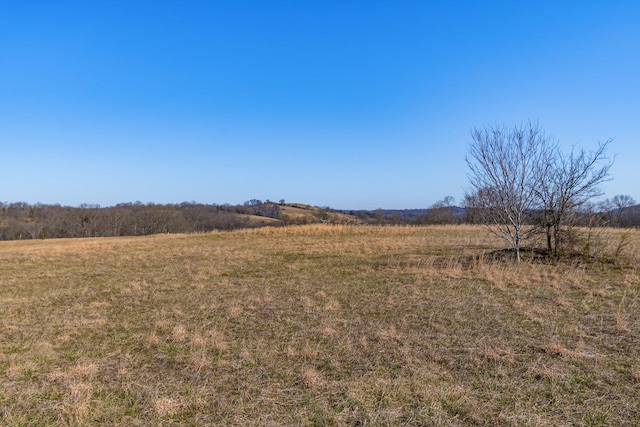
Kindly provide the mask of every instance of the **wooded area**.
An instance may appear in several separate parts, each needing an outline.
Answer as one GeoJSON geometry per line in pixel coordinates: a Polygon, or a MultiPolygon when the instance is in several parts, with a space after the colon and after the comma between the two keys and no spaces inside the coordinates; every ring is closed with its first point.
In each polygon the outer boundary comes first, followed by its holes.
{"type": "MultiPolygon", "coordinates": [[[[149,235],[163,233],[203,233],[215,230],[228,230],[266,226],[279,226],[326,222],[335,222],[337,213],[350,217],[352,223],[384,225],[481,224],[482,219],[470,204],[463,207],[453,206],[453,197],[446,197],[441,201],[437,202],[427,209],[385,210],[348,210],[337,211],[326,207],[320,208],[299,204],[287,204],[253,199],[241,205],[217,204],[206,204],[187,202],[177,204],[123,203],[110,207],[102,207],[95,205],[82,205],[78,207],[45,204],[11,203],[0,203],[0,240],[52,238],[97,237],[149,235]],[[306,216],[292,216],[285,213],[287,206],[306,211],[306,216]]],[[[597,205],[589,205],[578,213],[582,224],[590,225],[624,227],[640,226],[640,205],[631,206],[634,202],[630,196],[616,196],[597,205]]]]}
{"type": "Polygon", "coordinates": [[[56,205],[17,203],[0,203],[0,239],[5,240],[47,238],[121,236],[148,235],[162,233],[171,233],[208,232],[214,230],[228,230],[261,226],[260,222],[252,221],[250,215],[261,216],[267,218],[280,218],[280,207],[274,203],[248,204],[235,206],[227,205],[212,205],[187,202],[176,204],[145,204],[138,202],[119,204],[112,207],[102,207],[95,205],[82,205],[78,207],[72,207],[56,205]]]}

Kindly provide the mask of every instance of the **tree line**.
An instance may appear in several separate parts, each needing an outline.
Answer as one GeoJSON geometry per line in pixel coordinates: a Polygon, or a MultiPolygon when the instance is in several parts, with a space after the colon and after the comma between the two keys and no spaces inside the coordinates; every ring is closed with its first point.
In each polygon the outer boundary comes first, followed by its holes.
{"type": "MultiPolygon", "coordinates": [[[[164,233],[204,233],[216,230],[230,230],[263,226],[294,225],[312,222],[331,222],[331,213],[336,211],[328,207],[317,210],[317,215],[298,218],[290,218],[282,212],[283,199],[278,203],[253,199],[241,205],[217,204],[204,204],[192,202],[184,202],[179,204],[123,203],[110,207],[85,204],[77,207],[63,206],[56,204],[0,203],[0,240],[52,238],[134,236],[164,233]],[[259,217],[281,220],[277,222],[260,222],[259,217]]],[[[425,209],[385,210],[343,210],[338,212],[350,215],[364,224],[378,225],[484,224],[486,219],[478,211],[476,199],[468,196],[462,203],[462,207],[456,206],[454,197],[448,196],[425,209]]],[[[576,224],[597,224],[601,226],[629,227],[640,226],[640,208],[630,196],[619,195],[596,204],[588,205],[572,214],[576,224]]],[[[541,213],[531,212],[530,218],[537,218],[541,213]]]]}
{"type": "Polygon", "coordinates": [[[148,235],[163,233],[201,233],[217,230],[229,230],[262,226],[261,222],[250,217],[257,216],[279,219],[281,215],[281,208],[275,203],[260,202],[247,202],[242,205],[222,205],[185,202],[179,204],[125,203],[110,207],[83,204],[77,207],[62,206],[57,204],[0,203],[0,240],[51,238],[95,237],[148,235]]]}

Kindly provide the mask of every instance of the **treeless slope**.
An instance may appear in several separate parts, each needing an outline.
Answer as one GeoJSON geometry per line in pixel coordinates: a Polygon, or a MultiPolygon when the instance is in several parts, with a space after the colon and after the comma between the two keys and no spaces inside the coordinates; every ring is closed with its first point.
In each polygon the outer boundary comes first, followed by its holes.
{"type": "Polygon", "coordinates": [[[316,214],[319,213],[319,209],[304,205],[297,204],[295,205],[281,205],[280,208],[282,214],[291,216],[292,217],[316,217],[316,214]],[[299,207],[304,206],[306,207],[299,207]]]}
{"type": "Polygon", "coordinates": [[[314,223],[323,221],[328,222],[342,224],[358,224],[362,222],[359,218],[351,215],[335,212],[329,209],[322,209],[317,207],[296,203],[290,204],[280,205],[281,214],[294,222],[298,221],[299,222],[314,223]]]}
{"type": "Polygon", "coordinates": [[[247,217],[251,222],[252,224],[261,226],[270,225],[280,225],[283,223],[278,219],[268,217],[253,215],[247,215],[247,217]]]}

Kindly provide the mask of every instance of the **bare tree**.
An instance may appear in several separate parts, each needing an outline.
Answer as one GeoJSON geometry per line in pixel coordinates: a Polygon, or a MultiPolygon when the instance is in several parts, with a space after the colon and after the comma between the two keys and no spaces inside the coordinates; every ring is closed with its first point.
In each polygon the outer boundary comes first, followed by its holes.
{"type": "Polygon", "coordinates": [[[595,197],[603,195],[598,186],[608,180],[609,172],[612,162],[608,161],[606,155],[606,149],[612,139],[598,145],[596,151],[588,152],[583,149],[577,150],[573,149],[568,156],[562,153],[555,143],[552,151],[547,153],[537,171],[537,176],[534,188],[542,215],[542,224],[546,236],[547,250],[551,253],[558,254],[562,247],[563,227],[571,226],[574,211],[595,197]]]}
{"type": "Polygon", "coordinates": [[[600,212],[605,224],[609,226],[613,226],[615,222],[614,213],[614,205],[611,199],[607,198],[597,203],[597,207],[596,208],[598,212],[600,212]]]}
{"type": "Polygon", "coordinates": [[[39,221],[33,220],[23,224],[23,229],[28,236],[32,239],[34,239],[45,236],[43,235],[45,224],[39,221]]]}
{"type": "Polygon", "coordinates": [[[615,213],[616,225],[619,227],[623,226],[623,218],[625,210],[632,206],[636,203],[634,199],[628,195],[622,195],[620,194],[613,197],[611,201],[616,210],[615,213]]]}
{"type": "Polygon", "coordinates": [[[432,205],[430,207],[424,218],[424,223],[429,224],[451,224],[456,223],[456,218],[453,210],[455,202],[455,198],[451,196],[447,196],[443,199],[438,201],[432,205]]]}
{"type": "MultiPolygon", "coordinates": [[[[590,152],[583,149],[574,149],[567,155],[562,152],[557,143],[546,135],[538,124],[530,122],[515,128],[493,127],[474,129],[472,133],[473,141],[466,159],[471,171],[469,177],[473,192],[466,195],[465,202],[467,209],[473,212],[474,220],[484,223],[495,233],[509,242],[515,253],[516,260],[520,259],[520,244],[525,238],[540,232],[546,237],[547,253],[558,255],[563,248],[563,243],[568,243],[569,232],[578,222],[581,217],[580,210],[595,197],[603,195],[598,186],[609,179],[609,171],[613,163],[606,158],[606,150],[611,140],[600,143],[595,151],[590,152]]],[[[623,209],[633,203],[633,199],[620,196],[615,203],[623,209]]]]}
{"type": "Polygon", "coordinates": [[[103,216],[103,225],[105,229],[105,235],[112,236],[120,236],[124,231],[125,226],[128,214],[126,210],[121,207],[116,206],[111,208],[107,210],[103,216]]]}
{"type": "Polygon", "coordinates": [[[474,128],[472,132],[472,141],[466,160],[470,170],[469,179],[473,194],[467,195],[467,202],[473,204],[472,208],[479,218],[492,232],[506,240],[513,250],[516,262],[520,262],[520,250],[523,240],[527,238],[531,229],[525,227],[529,213],[535,208],[537,200],[535,186],[539,168],[551,147],[550,140],[537,123],[528,123],[510,128],[503,126],[485,127],[481,129],[474,128]]]}

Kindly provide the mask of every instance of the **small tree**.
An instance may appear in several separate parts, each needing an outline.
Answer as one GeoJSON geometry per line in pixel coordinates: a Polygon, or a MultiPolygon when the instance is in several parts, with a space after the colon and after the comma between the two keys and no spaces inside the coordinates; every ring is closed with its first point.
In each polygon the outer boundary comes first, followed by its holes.
{"type": "Polygon", "coordinates": [[[625,210],[632,206],[636,203],[632,196],[627,195],[623,195],[619,194],[612,198],[612,203],[616,210],[615,212],[616,226],[620,227],[624,226],[623,222],[623,218],[625,210]]]}
{"type": "Polygon", "coordinates": [[[606,160],[606,149],[611,140],[599,144],[595,151],[589,153],[583,149],[577,150],[572,150],[568,156],[563,154],[554,143],[552,150],[547,153],[538,169],[534,187],[536,196],[542,212],[542,225],[545,231],[548,252],[557,255],[562,246],[563,228],[572,225],[573,212],[595,197],[603,195],[598,186],[608,180],[608,172],[613,163],[606,160]]]}
{"type": "Polygon", "coordinates": [[[506,240],[513,249],[516,262],[520,261],[520,250],[523,240],[528,237],[530,229],[525,228],[527,217],[536,205],[536,193],[534,188],[538,174],[538,170],[549,149],[549,140],[537,123],[530,122],[526,124],[510,128],[502,126],[474,128],[472,132],[472,141],[466,160],[470,170],[469,179],[473,194],[467,194],[466,199],[482,223],[488,226],[489,230],[506,240]]]}
{"type": "Polygon", "coordinates": [[[446,196],[443,200],[439,200],[430,207],[424,218],[424,222],[427,224],[452,224],[456,222],[456,219],[453,210],[455,198],[451,196],[446,196]]]}
{"type": "MultiPolygon", "coordinates": [[[[557,143],[545,135],[538,123],[530,123],[512,128],[500,127],[488,127],[472,130],[473,141],[466,159],[471,171],[469,175],[472,192],[465,196],[466,209],[473,214],[473,220],[486,224],[489,229],[509,242],[514,251],[516,260],[520,261],[520,246],[523,240],[536,233],[545,234],[548,253],[557,255],[567,241],[568,230],[579,224],[581,216],[579,210],[594,198],[602,194],[598,186],[609,179],[609,170],[613,163],[606,158],[606,149],[611,140],[599,144],[594,152],[573,149],[568,156],[561,152],[557,143]]],[[[633,199],[621,196],[616,200],[620,207],[628,205],[633,199]]]]}

